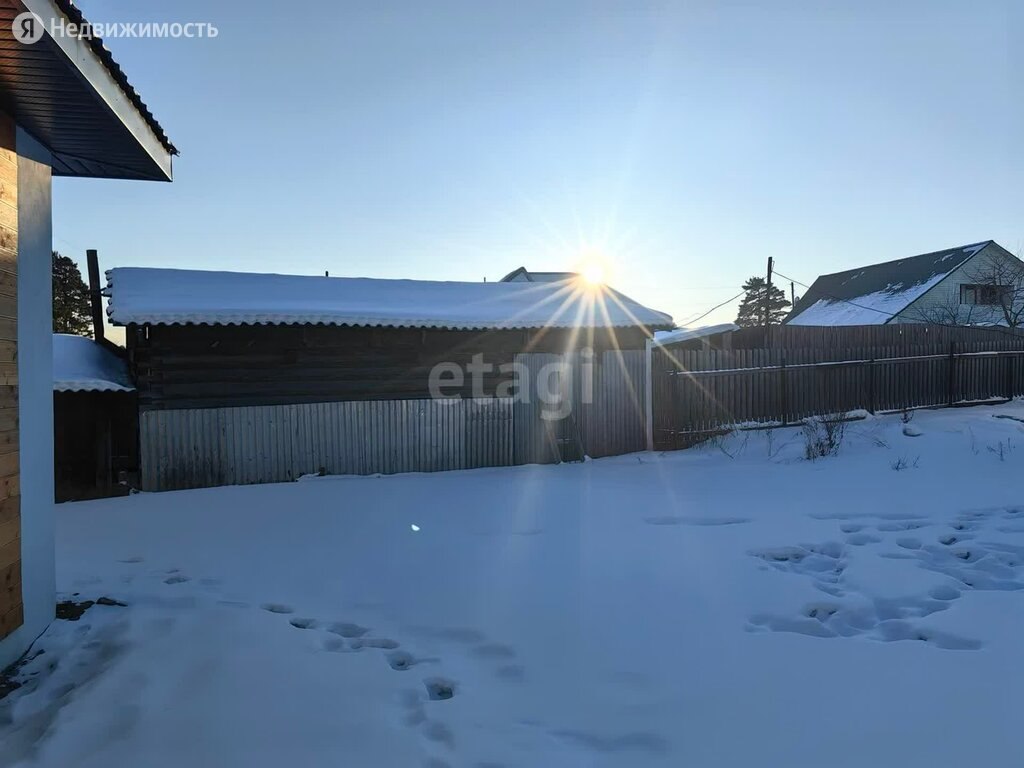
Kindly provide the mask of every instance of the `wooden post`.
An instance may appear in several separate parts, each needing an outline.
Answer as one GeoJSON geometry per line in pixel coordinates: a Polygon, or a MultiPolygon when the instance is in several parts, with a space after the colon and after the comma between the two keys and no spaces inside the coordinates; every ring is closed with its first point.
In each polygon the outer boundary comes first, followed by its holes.
{"type": "Polygon", "coordinates": [[[86,251],[93,327],[95,341],[102,344],[105,338],[105,334],[102,305],[100,278],[97,252],[94,248],[86,251]]]}
{"type": "Polygon", "coordinates": [[[789,412],[786,361],[786,354],[784,349],[781,354],[780,365],[780,402],[781,422],[784,425],[789,423],[788,413],[789,412]]]}
{"type": "Polygon", "coordinates": [[[871,359],[868,364],[868,409],[871,414],[874,415],[876,411],[875,378],[875,360],[871,359]]]}
{"type": "Polygon", "coordinates": [[[672,438],[672,445],[673,449],[679,449],[679,444],[678,429],[679,423],[678,400],[677,388],[679,380],[679,366],[672,364],[673,370],[669,371],[668,378],[668,383],[670,399],[670,414],[669,425],[672,438]]]}
{"type": "Polygon", "coordinates": [[[654,450],[653,401],[653,338],[648,338],[645,343],[645,426],[646,448],[649,452],[654,450]]]}
{"type": "Polygon", "coordinates": [[[956,367],[956,341],[950,342],[948,381],[948,405],[951,407],[955,404],[956,367]]]}

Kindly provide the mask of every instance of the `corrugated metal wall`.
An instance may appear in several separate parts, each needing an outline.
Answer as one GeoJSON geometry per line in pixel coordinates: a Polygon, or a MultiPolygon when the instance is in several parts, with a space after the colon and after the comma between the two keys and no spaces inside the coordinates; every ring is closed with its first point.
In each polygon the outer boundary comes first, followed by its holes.
{"type": "Polygon", "coordinates": [[[610,351],[603,353],[600,367],[595,371],[593,404],[584,408],[583,432],[587,453],[593,458],[646,450],[645,428],[646,362],[644,350],[631,350],[620,352],[610,351]]]}
{"type": "MultiPolygon", "coordinates": [[[[537,395],[538,380],[545,366],[560,364],[565,356],[552,353],[528,353],[516,355],[515,361],[522,369],[526,375],[523,381],[527,391],[518,393],[513,406],[514,420],[514,463],[518,465],[534,463],[554,463],[558,461],[557,449],[551,438],[550,431],[551,426],[542,416],[543,412],[553,407],[543,402],[537,395]]],[[[559,388],[561,381],[552,381],[551,386],[553,391],[559,388]]],[[[547,382],[542,382],[540,386],[547,386],[547,382]]]]}
{"type": "Polygon", "coordinates": [[[558,461],[558,453],[543,413],[558,407],[538,397],[538,378],[548,364],[569,361],[570,367],[560,372],[548,369],[552,380],[539,382],[545,391],[559,391],[570,401],[573,424],[562,426],[580,435],[586,454],[596,457],[644,450],[645,352],[606,352],[592,363],[593,383],[587,386],[580,354],[523,353],[515,358],[526,370],[530,397],[438,400],[420,399],[146,411],[140,417],[142,488],[151,491],[289,481],[307,473],[364,474],[446,470],[558,461]],[[593,396],[583,396],[589,386],[593,396]]]}
{"type": "Polygon", "coordinates": [[[512,464],[512,399],[496,399],[367,401],[268,406],[148,411],[140,415],[142,489],[151,491],[288,481],[307,473],[364,474],[447,470],[512,464]]]}
{"type": "Polygon", "coordinates": [[[518,354],[515,361],[525,366],[532,389],[528,400],[517,401],[514,406],[514,456],[517,464],[534,463],[555,463],[559,458],[542,413],[554,407],[543,402],[537,393],[538,376],[548,364],[565,362],[567,375],[551,382],[540,382],[541,386],[553,391],[560,389],[563,397],[569,397],[571,405],[570,413],[587,455],[595,458],[645,450],[645,384],[646,366],[644,349],[623,351],[606,351],[600,357],[590,359],[591,383],[585,382],[587,362],[579,353],[564,355],[541,353],[518,354]]]}

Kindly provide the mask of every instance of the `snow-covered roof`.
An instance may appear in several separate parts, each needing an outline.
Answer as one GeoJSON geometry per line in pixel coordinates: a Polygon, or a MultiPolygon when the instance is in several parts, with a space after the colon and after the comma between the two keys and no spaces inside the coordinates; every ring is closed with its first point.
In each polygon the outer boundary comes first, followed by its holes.
{"type": "Polygon", "coordinates": [[[994,245],[993,240],[821,276],[810,287],[786,322],[793,325],[830,326],[885,324],[966,262],[990,245],[994,245]]]}
{"type": "Polygon", "coordinates": [[[139,268],[117,268],[107,271],[108,314],[112,323],[161,325],[188,324],[239,325],[250,324],[310,324],[463,329],[567,327],[621,327],[641,325],[656,328],[672,327],[671,316],[650,309],[607,287],[593,290],[574,280],[554,283],[474,283],[308,276],[139,268]]]}
{"type": "Polygon", "coordinates": [[[53,390],[62,392],[133,391],[126,361],[89,338],[65,334],[53,334],[53,390]]]}
{"type": "Polygon", "coordinates": [[[732,323],[690,328],[681,328],[670,331],[660,331],[655,333],[655,343],[661,346],[683,342],[738,330],[738,326],[732,323]]]}

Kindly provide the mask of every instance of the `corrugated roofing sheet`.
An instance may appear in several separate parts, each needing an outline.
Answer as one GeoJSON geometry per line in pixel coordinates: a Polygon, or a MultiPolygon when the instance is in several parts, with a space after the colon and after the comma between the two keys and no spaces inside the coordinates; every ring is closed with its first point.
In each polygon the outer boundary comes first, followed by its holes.
{"type": "Polygon", "coordinates": [[[53,334],[53,390],[63,392],[83,392],[116,391],[125,392],[134,390],[126,361],[89,338],[66,334],[53,334]]]}
{"type": "Polygon", "coordinates": [[[557,283],[476,283],[284,275],[145,268],[118,268],[107,271],[108,313],[112,323],[162,325],[185,324],[236,325],[271,324],[309,324],[460,329],[645,326],[654,329],[673,327],[671,317],[646,307],[609,288],[589,288],[576,279],[557,283]]]}

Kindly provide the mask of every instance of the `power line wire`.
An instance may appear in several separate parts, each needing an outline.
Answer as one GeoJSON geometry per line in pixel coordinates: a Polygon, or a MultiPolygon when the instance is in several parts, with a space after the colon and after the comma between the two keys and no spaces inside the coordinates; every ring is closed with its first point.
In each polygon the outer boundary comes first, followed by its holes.
{"type": "Polygon", "coordinates": [[[721,303],[713,307],[697,317],[693,319],[687,320],[687,323],[692,324],[702,319],[716,310],[721,308],[741,297],[745,295],[746,291],[741,291],[740,293],[721,303]]]}

